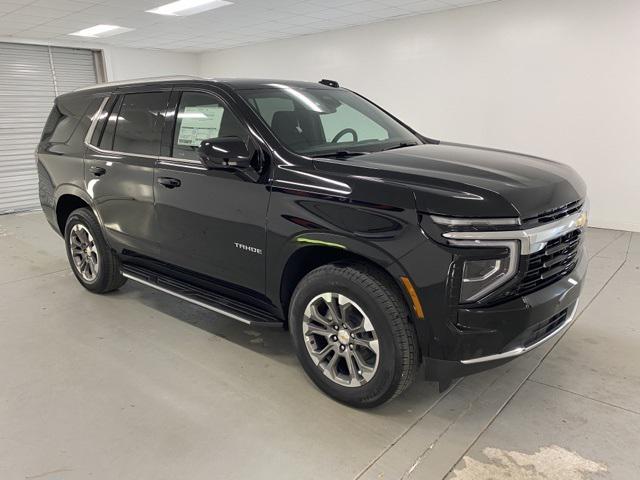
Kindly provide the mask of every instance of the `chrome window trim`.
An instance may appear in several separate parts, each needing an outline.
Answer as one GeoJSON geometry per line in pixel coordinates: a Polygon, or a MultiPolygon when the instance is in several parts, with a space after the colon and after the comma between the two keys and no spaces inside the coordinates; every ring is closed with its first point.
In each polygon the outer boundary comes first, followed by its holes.
{"type": "Polygon", "coordinates": [[[521,220],[518,218],[462,218],[448,217],[436,215],[430,215],[431,218],[436,224],[448,226],[494,226],[517,225],[521,225],[521,220]]]}
{"type": "Polygon", "coordinates": [[[158,159],[163,161],[178,162],[186,164],[190,164],[199,166],[203,166],[201,161],[187,158],[174,157],[170,156],[159,156],[158,159]]]}
{"type": "Polygon", "coordinates": [[[539,340],[533,344],[527,347],[519,347],[503,353],[459,361],[463,364],[467,365],[487,362],[515,357],[524,354],[546,342],[568,328],[575,318],[579,301],[577,299],[564,323],[558,328],[545,337],[539,340]]]}
{"type": "Polygon", "coordinates": [[[162,165],[174,166],[179,167],[205,171],[209,169],[203,166],[201,162],[189,159],[182,159],[174,157],[168,157],[160,156],[158,164],[161,166],[162,165]]]}
{"type": "MultiPolygon", "coordinates": [[[[92,117],[91,124],[84,139],[85,146],[98,153],[107,155],[124,156],[132,156],[140,158],[150,159],[166,165],[182,167],[205,171],[209,170],[198,160],[167,156],[153,155],[144,154],[102,149],[92,144],[91,139],[94,133],[99,119],[111,95],[107,95],[102,101],[99,107],[92,117]]],[[[233,109],[225,99],[217,93],[208,90],[195,87],[183,90],[179,90],[183,93],[188,92],[204,93],[213,97],[232,112],[254,137],[264,144],[264,142],[251,128],[246,122],[233,111],[233,109]]],[[[105,86],[104,83],[99,86],[105,86]]]]}
{"type": "Polygon", "coordinates": [[[158,159],[158,155],[152,155],[136,153],[124,152],[120,151],[108,150],[101,149],[91,144],[86,144],[86,146],[95,151],[99,153],[104,154],[119,156],[132,156],[140,158],[150,159],[154,161],[158,159]]]}
{"type": "Polygon", "coordinates": [[[92,146],[90,142],[96,128],[97,122],[105,107],[110,97],[111,96],[106,96],[102,101],[100,105],[97,110],[92,117],[90,126],[85,137],[84,142],[86,146],[92,146]]]}
{"type": "Polygon", "coordinates": [[[477,241],[476,246],[481,247],[484,243],[479,243],[485,241],[520,240],[520,253],[523,255],[529,255],[543,249],[549,241],[579,228],[585,227],[587,222],[586,213],[584,206],[580,211],[545,225],[523,230],[497,231],[480,231],[448,232],[441,234],[446,238],[452,241],[471,240],[477,241]]]}
{"type": "Polygon", "coordinates": [[[87,148],[89,148],[95,152],[107,155],[113,155],[130,157],[147,158],[153,160],[171,161],[176,166],[185,166],[189,168],[196,168],[206,170],[200,161],[187,158],[165,157],[158,155],[149,155],[141,153],[122,152],[118,150],[106,150],[96,146],[91,143],[91,138],[92,138],[101,115],[104,111],[104,108],[111,97],[108,96],[103,99],[98,108],[91,118],[91,124],[84,138],[84,143],[87,148]],[[181,165],[176,165],[179,161],[181,165]]]}

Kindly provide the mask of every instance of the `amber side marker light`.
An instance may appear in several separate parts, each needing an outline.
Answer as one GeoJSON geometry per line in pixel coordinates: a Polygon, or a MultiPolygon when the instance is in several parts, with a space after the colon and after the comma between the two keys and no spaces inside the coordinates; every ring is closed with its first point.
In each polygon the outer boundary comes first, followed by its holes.
{"type": "Polygon", "coordinates": [[[414,310],[419,319],[424,319],[424,313],[420,302],[416,292],[409,278],[405,276],[401,276],[400,278],[404,286],[412,301],[414,310]]]}

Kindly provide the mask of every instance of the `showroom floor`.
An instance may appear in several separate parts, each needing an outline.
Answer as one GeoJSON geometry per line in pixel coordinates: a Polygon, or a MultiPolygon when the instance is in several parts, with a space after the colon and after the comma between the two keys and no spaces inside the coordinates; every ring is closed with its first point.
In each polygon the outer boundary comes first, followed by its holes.
{"type": "Polygon", "coordinates": [[[554,347],[547,345],[503,367],[458,381],[449,391],[439,395],[435,384],[420,381],[398,400],[369,412],[344,407],[321,394],[302,373],[286,332],[252,329],[131,282],[114,294],[99,297],[83,290],[67,267],[62,240],[53,233],[40,212],[0,216],[0,479],[236,479],[257,478],[298,479],[316,478],[339,479],[545,479],[636,478],[640,467],[640,282],[640,234],[590,228],[587,237],[590,267],[576,322],[554,347]]]}

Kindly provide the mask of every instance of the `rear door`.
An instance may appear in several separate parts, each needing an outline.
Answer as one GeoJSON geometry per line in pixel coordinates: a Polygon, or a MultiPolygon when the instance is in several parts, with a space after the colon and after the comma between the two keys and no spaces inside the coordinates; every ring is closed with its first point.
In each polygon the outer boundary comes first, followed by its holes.
{"type": "Polygon", "coordinates": [[[202,140],[215,137],[236,136],[243,139],[256,156],[260,155],[246,125],[221,92],[182,88],[173,91],[163,137],[163,152],[157,164],[154,186],[158,227],[158,240],[162,245],[161,260],[257,292],[264,292],[265,246],[266,217],[269,197],[265,175],[260,175],[254,168],[242,173],[229,170],[207,170],[198,158],[197,148],[202,140]]]}
{"type": "Polygon", "coordinates": [[[153,182],[154,166],[159,154],[162,126],[171,88],[162,89],[142,90],[138,87],[122,91],[107,100],[94,131],[85,158],[85,178],[87,189],[103,221],[109,241],[118,250],[126,249],[136,253],[152,256],[156,250],[157,243],[153,237],[153,227],[155,219],[153,182]]]}

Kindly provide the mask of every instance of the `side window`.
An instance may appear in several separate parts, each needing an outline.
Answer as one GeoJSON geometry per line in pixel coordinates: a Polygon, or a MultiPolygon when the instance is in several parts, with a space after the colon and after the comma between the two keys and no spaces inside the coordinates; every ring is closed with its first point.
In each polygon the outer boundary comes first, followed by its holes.
{"type": "Polygon", "coordinates": [[[181,97],[175,126],[172,153],[172,157],[198,160],[197,149],[202,141],[211,138],[236,136],[246,141],[248,137],[248,132],[235,115],[220,101],[212,95],[204,93],[192,92],[184,92],[181,97]]]}
{"type": "MultiPolygon", "coordinates": [[[[343,102],[333,113],[321,114],[320,117],[326,140],[329,142],[333,140],[336,135],[345,128],[350,128],[354,130],[358,137],[358,141],[369,140],[385,140],[389,138],[389,132],[370,118],[343,102]]],[[[339,138],[338,142],[352,142],[354,139],[351,133],[346,133],[339,138]]]]}
{"type": "MultiPolygon", "coordinates": [[[[163,92],[153,92],[151,93],[144,93],[126,94],[123,98],[121,107],[116,118],[113,142],[113,150],[128,153],[135,153],[149,155],[158,155],[160,146],[161,124],[166,107],[168,94],[163,92]]],[[[105,133],[112,121],[110,116],[105,133]]]]}

